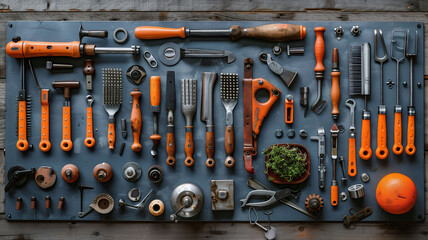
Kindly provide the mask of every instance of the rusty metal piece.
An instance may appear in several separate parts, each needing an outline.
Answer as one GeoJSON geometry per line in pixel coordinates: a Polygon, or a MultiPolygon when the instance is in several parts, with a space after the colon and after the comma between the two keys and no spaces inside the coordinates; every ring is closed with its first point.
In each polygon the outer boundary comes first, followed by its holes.
{"type": "Polygon", "coordinates": [[[321,212],[324,206],[324,202],[322,197],[320,195],[316,194],[310,194],[305,200],[305,206],[308,211],[312,213],[316,213],[321,212]]]}
{"type": "Polygon", "coordinates": [[[232,180],[211,180],[211,207],[213,211],[222,210],[234,210],[234,181],[232,180]]]}
{"type": "Polygon", "coordinates": [[[64,197],[60,197],[58,205],[58,209],[61,210],[63,210],[64,206],[65,198],[64,197]]]}
{"type": "Polygon", "coordinates": [[[352,215],[350,216],[345,215],[343,218],[343,224],[347,227],[351,229],[355,229],[356,226],[355,223],[360,221],[365,218],[371,215],[373,211],[372,208],[368,207],[365,208],[357,212],[354,213],[352,212],[356,210],[352,208],[348,212],[352,215]]]}
{"type": "Polygon", "coordinates": [[[164,203],[160,200],[158,199],[154,199],[149,205],[149,209],[150,213],[154,216],[158,216],[162,215],[165,209],[164,207],[164,203]]]}
{"type": "Polygon", "coordinates": [[[50,196],[46,196],[45,199],[45,208],[48,209],[50,208],[51,204],[51,197],[50,196]]]}
{"type": "Polygon", "coordinates": [[[151,182],[156,183],[161,182],[163,178],[164,172],[163,174],[163,169],[158,165],[154,165],[150,167],[148,171],[148,177],[151,182]]]}
{"type": "Polygon", "coordinates": [[[61,175],[64,181],[68,183],[72,183],[77,181],[79,177],[79,170],[77,166],[73,164],[68,164],[64,166],[61,171],[61,175]]]}
{"type": "Polygon", "coordinates": [[[31,209],[36,209],[37,204],[36,199],[36,197],[32,197],[31,200],[31,209]]]}
{"type": "Polygon", "coordinates": [[[56,174],[52,167],[46,166],[41,166],[36,172],[35,177],[35,181],[38,186],[43,189],[44,189],[48,188],[54,185],[56,181],[56,174]]]}
{"type": "Polygon", "coordinates": [[[113,172],[112,168],[108,163],[104,162],[95,166],[93,170],[93,175],[96,180],[100,182],[105,182],[109,181],[112,177],[113,176],[113,172]]]}
{"type": "Polygon", "coordinates": [[[21,210],[22,206],[22,198],[20,197],[18,197],[16,203],[16,210],[21,210]]]}

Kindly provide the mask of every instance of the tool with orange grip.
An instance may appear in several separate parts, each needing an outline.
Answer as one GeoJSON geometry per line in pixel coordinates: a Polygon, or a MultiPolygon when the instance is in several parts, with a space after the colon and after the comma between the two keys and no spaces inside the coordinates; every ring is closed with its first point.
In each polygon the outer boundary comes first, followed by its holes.
{"type": "Polygon", "coordinates": [[[93,135],[93,114],[92,105],[94,101],[94,99],[92,95],[87,95],[86,98],[87,107],[86,126],[86,137],[84,141],[85,146],[89,148],[92,148],[95,144],[95,139],[93,135]]]}
{"type": "Polygon", "coordinates": [[[287,95],[285,99],[285,123],[290,124],[292,124],[294,120],[294,103],[293,96],[291,95],[287,95]]]}
{"type": "Polygon", "coordinates": [[[176,161],[175,156],[175,130],[174,121],[176,105],[176,100],[175,77],[175,71],[167,71],[166,99],[167,121],[167,141],[166,148],[168,157],[166,162],[170,166],[174,166],[176,161]]]}
{"type": "Polygon", "coordinates": [[[26,77],[25,64],[26,59],[21,59],[21,87],[18,93],[17,99],[18,103],[18,117],[17,121],[18,123],[17,128],[18,140],[16,146],[19,151],[25,151],[29,148],[29,144],[27,139],[29,132],[30,134],[29,122],[31,114],[30,106],[31,102],[30,98],[26,95],[25,82],[26,77]]]}
{"type": "Polygon", "coordinates": [[[371,50],[369,43],[362,43],[364,44],[355,46],[353,45],[349,46],[348,57],[349,64],[348,68],[349,74],[349,96],[364,96],[364,108],[362,114],[361,142],[361,146],[359,152],[359,156],[364,160],[369,160],[372,156],[371,144],[370,121],[371,116],[370,112],[367,107],[368,97],[370,96],[371,74],[371,50]]]}
{"type": "Polygon", "coordinates": [[[74,88],[79,88],[80,86],[80,82],[76,81],[56,81],[52,82],[52,87],[55,88],[63,88],[64,101],[63,106],[63,129],[62,140],[60,145],[62,150],[65,151],[69,151],[73,148],[73,143],[71,137],[71,89],[74,88]]]}
{"type": "Polygon", "coordinates": [[[138,152],[141,151],[142,147],[140,143],[140,137],[142,125],[142,119],[140,103],[140,98],[142,94],[139,89],[135,89],[129,94],[131,95],[133,100],[132,105],[131,117],[130,118],[132,133],[134,142],[133,143],[131,147],[131,148],[134,152],[138,152]]]}
{"type": "Polygon", "coordinates": [[[103,104],[106,111],[108,115],[108,132],[107,136],[109,147],[109,149],[114,149],[115,141],[115,115],[119,110],[121,106],[122,100],[122,69],[118,68],[102,68],[103,88],[103,104]]]}
{"type": "Polygon", "coordinates": [[[415,107],[413,103],[414,86],[413,79],[414,81],[413,70],[413,65],[417,55],[417,43],[418,33],[416,30],[415,35],[415,41],[414,52],[410,53],[409,50],[409,42],[410,34],[409,30],[407,30],[406,41],[405,56],[409,59],[410,65],[410,79],[409,83],[410,87],[409,104],[408,109],[408,115],[407,138],[407,145],[405,149],[406,153],[409,155],[414,155],[416,151],[415,142],[415,107]]]}
{"type": "Polygon", "coordinates": [[[161,138],[161,137],[158,132],[159,124],[160,100],[161,102],[161,84],[160,77],[158,76],[152,76],[150,79],[150,94],[151,106],[151,110],[153,114],[153,133],[150,137],[150,138],[153,142],[153,147],[152,145],[151,153],[152,157],[157,158],[158,154],[158,146],[160,142],[161,138]]]}
{"type": "Polygon", "coordinates": [[[332,116],[334,120],[338,120],[340,111],[339,113],[340,92],[340,79],[339,60],[339,55],[338,48],[334,48],[333,50],[332,61],[332,69],[331,73],[332,81],[331,91],[332,109],[332,116]]]}
{"type": "Polygon", "coordinates": [[[378,38],[377,36],[378,32],[375,28],[374,33],[374,42],[375,48],[374,52],[375,58],[375,62],[380,63],[380,104],[378,107],[378,117],[377,140],[377,145],[376,154],[377,158],[382,159],[387,159],[389,152],[387,146],[387,136],[386,115],[386,107],[383,101],[383,65],[388,59],[388,57],[382,31],[383,30],[379,29],[379,33],[383,49],[384,55],[381,57],[378,56],[377,40],[378,38]]]}
{"type": "Polygon", "coordinates": [[[48,152],[51,148],[51,143],[49,139],[49,131],[50,133],[49,124],[49,89],[41,89],[41,140],[39,144],[39,148],[44,152],[48,152]]]}
{"type": "Polygon", "coordinates": [[[141,39],[161,39],[177,37],[183,38],[190,37],[230,37],[234,40],[238,40],[245,37],[254,38],[269,41],[273,41],[278,42],[304,39],[306,36],[306,27],[301,25],[281,24],[269,24],[255,27],[246,28],[236,25],[231,26],[229,29],[186,29],[185,27],[177,28],[170,28],[150,26],[142,26],[135,28],[135,37],[141,39]]]}
{"type": "Polygon", "coordinates": [[[407,36],[404,31],[393,30],[392,34],[392,38],[390,46],[391,48],[391,59],[396,60],[396,104],[394,107],[394,117],[395,115],[394,124],[394,141],[393,150],[394,154],[399,155],[403,154],[404,148],[402,142],[402,107],[400,104],[400,97],[399,92],[400,86],[399,75],[400,63],[404,61],[405,55],[405,44],[403,41],[401,47],[399,44],[399,40],[398,39],[401,32],[403,39],[407,36]],[[403,52],[400,54],[394,55],[394,49],[396,50],[395,52],[403,52]]]}
{"type": "Polygon", "coordinates": [[[324,68],[323,62],[325,51],[325,45],[323,35],[325,31],[325,27],[316,27],[314,30],[316,37],[315,43],[314,50],[316,61],[316,65],[314,69],[315,73],[315,77],[317,81],[317,97],[316,101],[312,104],[311,110],[317,114],[320,114],[324,109],[326,105],[326,101],[322,99],[322,81],[324,78],[325,66],[324,68]]]}
{"type": "Polygon", "coordinates": [[[257,156],[257,138],[259,134],[262,123],[264,119],[273,105],[280,97],[281,91],[278,89],[268,81],[261,78],[253,79],[253,59],[247,57],[244,61],[243,95],[243,109],[244,127],[243,131],[244,139],[244,153],[243,157],[245,164],[245,168],[248,173],[254,174],[254,168],[252,165],[253,156],[257,156]],[[256,100],[255,93],[261,89],[266,89],[270,94],[269,98],[266,102],[262,103],[256,100]]]}
{"type": "Polygon", "coordinates": [[[196,101],[197,93],[197,83],[196,79],[181,79],[181,93],[182,99],[181,97],[182,112],[185,118],[185,129],[186,133],[185,142],[185,152],[186,154],[185,165],[190,167],[194,165],[194,160],[193,155],[194,151],[193,130],[193,119],[196,112],[197,104],[197,99],[196,101]]]}
{"type": "Polygon", "coordinates": [[[331,154],[333,170],[333,178],[331,184],[331,202],[332,206],[337,206],[338,202],[338,197],[339,193],[338,190],[338,186],[336,178],[336,164],[338,157],[338,140],[339,130],[336,124],[333,124],[333,125],[330,131],[331,133],[331,154]]]}
{"type": "Polygon", "coordinates": [[[217,73],[213,72],[204,72],[202,78],[202,85],[201,108],[201,113],[200,117],[201,121],[205,122],[206,126],[206,146],[205,144],[207,159],[205,165],[210,168],[215,167],[215,161],[214,157],[215,149],[214,125],[213,118],[213,94],[214,88],[217,78],[217,73]]]}
{"type": "Polygon", "coordinates": [[[356,176],[357,172],[356,157],[356,141],[355,120],[355,108],[356,104],[355,100],[349,98],[346,102],[346,106],[348,106],[350,110],[350,125],[349,129],[348,156],[348,175],[352,177],[356,176]]]}

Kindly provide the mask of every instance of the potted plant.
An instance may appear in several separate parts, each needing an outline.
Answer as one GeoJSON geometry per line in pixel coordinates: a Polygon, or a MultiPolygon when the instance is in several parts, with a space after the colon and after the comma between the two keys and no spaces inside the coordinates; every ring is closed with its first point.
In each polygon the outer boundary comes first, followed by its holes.
{"type": "Polygon", "coordinates": [[[304,146],[297,144],[274,144],[262,153],[265,155],[265,173],[269,181],[280,184],[296,184],[300,183],[304,181],[308,178],[310,171],[310,158],[308,150],[304,146]]]}

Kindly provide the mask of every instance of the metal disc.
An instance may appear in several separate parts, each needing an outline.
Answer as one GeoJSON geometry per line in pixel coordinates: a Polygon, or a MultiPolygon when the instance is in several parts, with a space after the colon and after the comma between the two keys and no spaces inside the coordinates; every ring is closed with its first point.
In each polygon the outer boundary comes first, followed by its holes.
{"type": "Polygon", "coordinates": [[[161,62],[165,65],[170,66],[172,66],[176,64],[180,61],[181,57],[181,51],[180,47],[176,44],[172,42],[168,42],[160,46],[159,51],[159,58],[161,62]]]}
{"type": "Polygon", "coordinates": [[[175,212],[182,207],[182,199],[187,196],[192,198],[192,202],[191,206],[184,208],[176,214],[179,216],[185,218],[190,218],[197,215],[201,211],[203,207],[203,193],[199,187],[191,183],[185,183],[176,187],[171,194],[170,202],[173,210],[175,212]]]}

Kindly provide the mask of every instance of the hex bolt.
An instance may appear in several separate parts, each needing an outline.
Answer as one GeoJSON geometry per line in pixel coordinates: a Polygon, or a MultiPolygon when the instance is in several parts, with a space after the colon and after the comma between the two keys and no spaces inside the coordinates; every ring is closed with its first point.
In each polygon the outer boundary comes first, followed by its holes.
{"type": "Polygon", "coordinates": [[[282,52],[282,48],[280,46],[276,45],[272,48],[272,50],[273,54],[277,56],[279,56],[282,52]]]}

